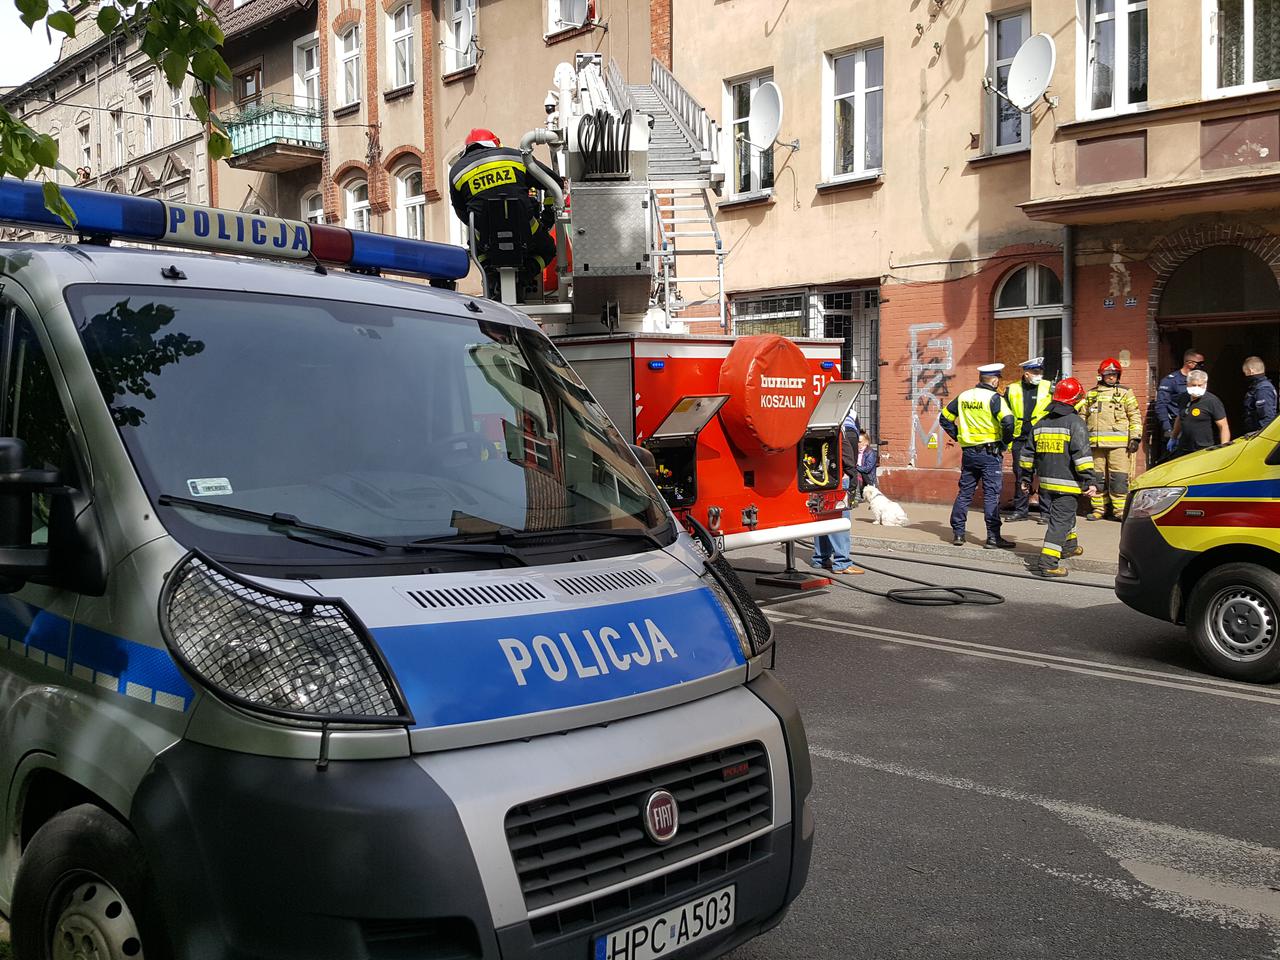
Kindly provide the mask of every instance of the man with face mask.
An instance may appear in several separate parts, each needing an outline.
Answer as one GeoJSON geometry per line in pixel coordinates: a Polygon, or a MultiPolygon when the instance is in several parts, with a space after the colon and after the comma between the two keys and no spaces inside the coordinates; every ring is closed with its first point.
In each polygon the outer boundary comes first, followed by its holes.
{"type": "Polygon", "coordinates": [[[1178,456],[1230,441],[1230,431],[1225,408],[1220,399],[1207,391],[1208,375],[1202,370],[1194,370],[1187,377],[1187,401],[1173,428],[1175,447],[1174,453],[1178,456]]]}
{"type": "Polygon", "coordinates": [[[1140,446],[1142,433],[1142,418],[1138,402],[1132,391],[1119,383],[1122,369],[1120,362],[1114,358],[1106,358],[1098,368],[1098,385],[1086,395],[1083,413],[1090,439],[1098,490],[1091,498],[1091,510],[1086,519],[1093,521],[1104,519],[1109,498],[1113,520],[1122,520],[1130,479],[1134,471],[1134,455],[1140,446]]]}
{"type": "Polygon", "coordinates": [[[1187,399],[1187,377],[1193,371],[1204,365],[1204,356],[1198,349],[1190,348],[1185,353],[1182,367],[1165,376],[1160,382],[1155,403],[1155,411],[1159,435],[1153,438],[1151,448],[1153,464],[1167,458],[1173,449],[1173,426],[1187,399]]]}
{"type": "Polygon", "coordinates": [[[1029,499],[1034,473],[1023,469],[1021,465],[1023,449],[1030,438],[1031,429],[1045,414],[1051,402],[1051,386],[1043,378],[1043,357],[1035,357],[1023,362],[1021,379],[1010,384],[1006,390],[1006,399],[1015,419],[1014,434],[1012,445],[1012,468],[1015,485],[1011,508],[1003,519],[1010,521],[1029,519],[1029,499]]]}

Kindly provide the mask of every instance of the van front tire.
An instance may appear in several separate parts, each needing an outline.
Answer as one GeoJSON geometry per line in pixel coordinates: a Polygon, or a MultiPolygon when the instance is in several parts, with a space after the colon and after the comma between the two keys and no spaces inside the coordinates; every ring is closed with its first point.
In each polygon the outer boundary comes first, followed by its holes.
{"type": "Polygon", "coordinates": [[[1209,572],[1195,584],[1188,605],[1187,626],[1195,651],[1213,673],[1232,679],[1255,683],[1271,683],[1280,680],[1280,575],[1265,567],[1249,563],[1229,563],[1209,572]]]}
{"type": "Polygon", "coordinates": [[[57,960],[85,956],[101,960],[166,960],[169,954],[151,892],[150,877],[137,840],[127,827],[98,807],[86,804],[61,812],[38,829],[24,852],[16,874],[12,907],[12,943],[15,960],[57,960]]]}

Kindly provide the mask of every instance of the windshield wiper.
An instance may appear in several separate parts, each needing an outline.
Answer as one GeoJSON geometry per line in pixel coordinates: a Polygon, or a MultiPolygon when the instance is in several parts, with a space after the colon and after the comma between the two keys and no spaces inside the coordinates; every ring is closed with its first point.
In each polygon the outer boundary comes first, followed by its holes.
{"type": "MultiPolygon", "coordinates": [[[[529,563],[513,548],[500,544],[432,543],[425,541],[399,544],[386,540],[306,522],[291,514],[280,512],[269,514],[215,502],[197,500],[163,493],[157,500],[159,505],[187,507],[201,512],[259,523],[288,533],[292,531],[312,534],[381,551],[398,548],[406,553],[447,552],[476,555],[509,557],[526,567],[529,563]]],[[[322,546],[333,546],[314,541],[306,540],[322,546]]]]}
{"type": "Polygon", "coordinates": [[[488,535],[496,542],[516,542],[534,540],[560,536],[577,536],[624,540],[643,540],[650,543],[659,549],[664,549],[669,545],[661,540],[661,535],[670,531],[670,522],[655,529],[619,528],[598,528],[579,526],[558,527],[546,530],[527,530],[517,531],[506,528],[501,528],[488,535]]]}
{"type": "Polygon", "coordinates": [[[351,532],[306,522],[294,515],[282,512],[268,513],[255,511],[216,502],[198,500],[163,493],[157,499],[158,505],[186,507],[200,512],[252,522],[287,531],[296,531],[320,535],[338,541],[367,547],[377,550],[385,550],[394,545],[386,541],[351,532]]]}

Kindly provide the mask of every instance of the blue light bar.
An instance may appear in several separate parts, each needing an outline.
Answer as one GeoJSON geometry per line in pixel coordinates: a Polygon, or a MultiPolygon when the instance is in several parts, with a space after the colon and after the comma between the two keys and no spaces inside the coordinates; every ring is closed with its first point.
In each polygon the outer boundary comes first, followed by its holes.
{"type": "Polygon", "coordinates": [[[833,369],[836,365],[834,361],[829,360],[821,361],[821,368],[826,370],[833,369]]]}
{"type": "Polygon", "coordinates": [[[410,240],[360,231],[351,231],[353,246],[350,262],[351,267],[386,270],[390,272],[423,275],[437,278],[455,280],[464,278],[470,270],[470,253],[462,247],[427,241],[410,240]]]}
{"type": "Polygon", "coordinates": [[[42,183],[5,177],[0,179],[0,222],[15,223],[57,232],[73,232],[83,234],[105,234],[133,239],[158,241],[165,233],[165,209],[161,200],[133,197],[80,188],[64,187],[60,192],[76,216],[76,225],[70,228],[58,217],[45,208],[42,183]]]}
{"type": "Polygon", "coordinates": [[[44,207],[42,183],[0,177],[0,224],[16,224],[49,231],[150,242],[291,260],[316,260],[363,269],[449,280],[463,279],[470,270],[470,254],[465,248],[435,242],[404,239],[331,226],[313,228],[306,222],[72,187],[62,188],[62,195],[75,214],[76,224],[71,228],[44,207]]]}
{"type": "Polygon", "coordinates": [[[657,371],[665,368],[665,361],[661,360],[650,360],[648,363],[648,368],[657,371]]]}

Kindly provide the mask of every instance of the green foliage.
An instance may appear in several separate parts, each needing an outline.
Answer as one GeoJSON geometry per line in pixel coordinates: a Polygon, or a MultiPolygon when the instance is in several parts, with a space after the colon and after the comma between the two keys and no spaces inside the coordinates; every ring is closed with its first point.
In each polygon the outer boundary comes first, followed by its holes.
{"type": "MultiPolygon", "coordinates": [[[[231,90],[231,71],[220,53],[224,38],[207,0],[111,0],[100,8],[95,21],[104,34],[142,28],[141,49],[146,56],[163,71],[170,84],[177,86],[189,73],[208,89],[231,90]]],[[[50,136],[39,134],[0,106],[0,176],[7,174],[24,179],[34,175],[46,176],[56,170],[72,173],[58,162],[57,143],[50,136]]],[[[74,16],[63,9],[50,13],[48,0],[13,0],[24,24],[31,29],[43,21],[46,30],[75,36],[76,24],[74,16]]],[[[196,92],[189,101],[196,117],[207,126],[208,153],[214,161],[231,156],[231,142],[224,124],[210,109],[206,95],[196,92]]],[[[70,226],[74,226],[74,215],[55,182],[47,181],[44,186],[45,207],[70,226]]]]}

